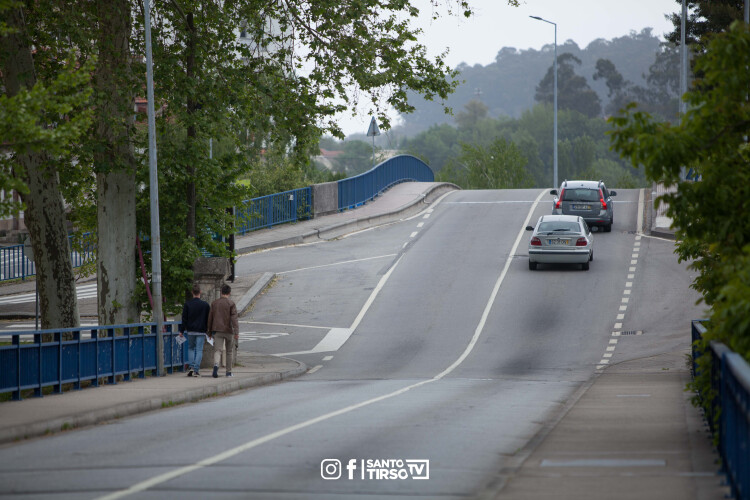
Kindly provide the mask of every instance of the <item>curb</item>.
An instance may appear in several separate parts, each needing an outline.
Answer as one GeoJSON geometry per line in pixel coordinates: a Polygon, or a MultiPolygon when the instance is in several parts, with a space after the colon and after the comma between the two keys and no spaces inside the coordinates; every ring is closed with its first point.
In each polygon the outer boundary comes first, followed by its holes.
{"type": "Polygon", "coordinates": [[[241,255],[261,250],[305,243],[321,239],[332,239],[358,228],[363,227],[373,227],[392,222],[397,218],[414,214],[420,211],[421,205],[431,203],[445,192],[462,189],[453,183],[439,183],[428,190],[422,197],[392,211],[384,213],[337,223],[330,226],[309,230],[299,235],[271,242],[258,244],[236,249],[237,254],[241,255]]]}
{"type": "Polygon", "coordinates": [[[152,398],[126,403],[103,409],[57,418],[51,420],[13,427],[0,429],[0,444],[53,434],[59,432],[95,425],[103,422],[139,414],[179,404],[193,402],[214,396],[227,394],[258,386],[270,384],[302,375],[307,371],[307,366],[300,362],[289,359],[298,366],[287,371],[265,373],[242,379],[227,381],[221,383],[174,393],[168,396],[152,398]]]}
{"type": "Polygon", "coordinates": [[[236,308],[239,316],[243,315],[252,304],[257,297],[262,293],[271,281],[275,278],[276,273],[266,272],[254,284],[236,303],[236,308]]]}

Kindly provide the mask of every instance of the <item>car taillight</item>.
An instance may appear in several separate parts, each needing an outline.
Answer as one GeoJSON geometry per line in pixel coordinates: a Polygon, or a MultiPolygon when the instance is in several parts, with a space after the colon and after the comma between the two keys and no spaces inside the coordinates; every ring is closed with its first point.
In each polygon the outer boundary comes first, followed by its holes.
{"type": "Polygon", "coordinates": [[[530,241],[531,246],[540,246],[542,245],[541,240],[537,237],[532,237],[532,238],[530,241]]]}
{"type": "Polygon", "coordinates": [[[563,188],[560,193],[558,200],[555,205],[555,209],[560,209],[563,196],[565,189],[563,188]]]}
{"type": "Polygon", "coordinates": [[[606,210],[607,209],[607,205],[603,197],[603,193],[601,189],[599,189],[600,197],[601,208],[602,210],[606,210]]]}
{"type": "Polygon", "coordinates": [[[576,242],[576,246],[587,246],[588,243],[586,238],[582,237],[579,237],[576,242]]]}

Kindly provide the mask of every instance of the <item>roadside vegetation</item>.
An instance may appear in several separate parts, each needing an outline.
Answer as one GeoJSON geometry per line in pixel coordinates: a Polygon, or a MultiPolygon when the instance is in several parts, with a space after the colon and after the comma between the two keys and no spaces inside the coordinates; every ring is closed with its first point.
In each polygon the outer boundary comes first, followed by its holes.
{"type": "MultiPolygon", "coordinates": [[[[750,29],[740,21],[742,14],[742,2],[722,2],[722,16],[711,16],[711,2],[699,2],[698,10],[709,17],[691,27],[689,39],[695,54],[693,69],[695,79],[685,98],[688,110],[679,123],[671,124],[656,119],[634,106],[629,107],[623,115],[610,120],[615,127],[612,137],[615,148],[643,171],[649,181],[678,186],[676,192],[662,196],[660,201],[667,204],[667,215],[673,219],[677,240],[677,255],[698,273],[692,286],[702,294],[702,300],[710,309],[707,332],[697,346],[704,353],[711,341],[721,342],[750,362],[750,220],[747,202],[750,197],[750,147],[747,140],[750,127],[750,107],[747,102],[750,82],[750,29]],[[679,181],[688,169],[700,176],[697,182],[679,181]],[[724,16],[731,10],[733,16],[724,16]]],[[[701,396],[698,401],[710,402],[710,356],[699,357],[699,377],[692,383],[701,396]]]]}

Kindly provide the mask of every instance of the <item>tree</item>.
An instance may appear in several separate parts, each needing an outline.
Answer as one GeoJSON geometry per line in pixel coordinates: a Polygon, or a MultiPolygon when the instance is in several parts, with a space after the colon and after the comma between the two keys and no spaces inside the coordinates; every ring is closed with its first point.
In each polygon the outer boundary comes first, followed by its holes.
{"type": "Polygon", "coordinates": [[[11,159],[2,159],[2,171],[16,176],[16,185],[23,184],[22,199],[25,206],[25,219],[35,256],[42,329],[79,326],[79,318],[64,206],[59,187],[60,164],[70,161],[71,143],[77,142],[91,121],[91,111],[84,108],[88,103],[90,92],[87,88],[91,66],[87,64],[77,68],[72,57],[50,82],[40,81],[32,55],[32,45],[26,20],[28,13],[18,5],[4,6],[5,23],[0,34],[0,65],[5,93],[0,98],[0,127],[12,153],[11,159]]]}
{"type": "MultiPolygon", "coordinates": [[[[686,22],[686,45],[697,45],[696,53],[704,52],[713,34],[720,33],[727,31],[733,21],[742,20],[744,13],[744,0],[694,0],[686,2],[689,13],[686,22]]],[[[665,35],[666,40],[679,47],[681,39],[681,7],[679,11],[665,17],[671,20],[674,26],[674,31],[665,35]]],[[[680,6],[683,0],[675,0],[680,6]]]]}
{"type": "Polygon", "coordinates": [[[448,181],[452,176],[451,182],[456,182],[466,189],[508,189],[533,187],[533,179],[525,169],[526,160],[515,145],[501,138],[496,138],[489,146],[485,147],[462,143],[462,154],[455,160],[455,164],[440,179],[448,181]]]}
{"type": "MultiPolygon", "coordinates": [[[[598,96],[589,86],[584,76],[576,75],[573,64],[581,65],[581,60],[570,53],[565,53],[557,57],[558,65],[558,106],[563,109],[575,110],[589,117],[599,116],[601,112],[601,104],[598,96]]],[[[536,88],[535,101],[542,103],[554,103],[554,66],[551,66],[536,88]]]]}
{"type": "Polygon", "coordinates": [[[675,193],[663,196],[661,201],[668,203],[667,214],[673,219],[678,241],[677,252],[681,260],[691,261],[690,267],[699,272],[692,286],[701,293],[706,304],[712,307],[709,330],[704,341],[719,340],[750,361],[750,281],[750,220],[747,216],[746,200],[750,197],[750,149],[747,142],[747,131],[750,124],[750,108],[747,97],[750,86],[750,32],[743,23],[735,22],[726,33],[711,38],[704,55],[696,61],[696,70],[701,76],[686,95],[688,111],[677,126],[655,121],[646,113],[629,108],[624,116],[611,119],[616,128],[612,135],[614,148],[631,160],[634,165],[643,165],[648,179],[668,185],[678,185],[675,193]],[[683,167],[694,169],[701,177],[700,182],[679,182],[683,167]]]}
{"type": "Polygon", "coordinates": [[[480,101],[475,99],[468,102],[465,106],[465,110],[460,112],[456,115],[455,120],[459,127],[468,128],[474,127],[480,120],[487,117],[488,107],[480,101]]]}

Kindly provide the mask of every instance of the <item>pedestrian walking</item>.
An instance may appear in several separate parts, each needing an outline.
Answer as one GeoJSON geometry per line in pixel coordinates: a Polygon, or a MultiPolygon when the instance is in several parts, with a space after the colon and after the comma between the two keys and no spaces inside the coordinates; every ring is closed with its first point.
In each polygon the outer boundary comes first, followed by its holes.
{"type": "Polygon", "coordinates": [[[208,332],[213,335],[214,341],[214,358],[213,377],[217,378],[221,357],[222,345],[226,350],[226,377],[233,377],[232,373],[234,346],[235,341],[239,341],[239,335],[238,314],[234,302],[230,299],[231,289],[230,285],[224,284],[221,288],[221,297],[212,303],[208,319],[208,332]]]}
{"type": "Polygon", "coordinates": [[[188,354],[187,358],[188,368],[187,376],[200,376],[200,367],[202,359],[204,342],[208,331],[207,327],[210,312],[210,308],[209,304],[201,299],[201,291],[198,285],[194,284],[192,288],[192,298],[185,302],[183,307],[181,324],[179,326],[180,335],[187,334],[188,338],[188,354]]]}

